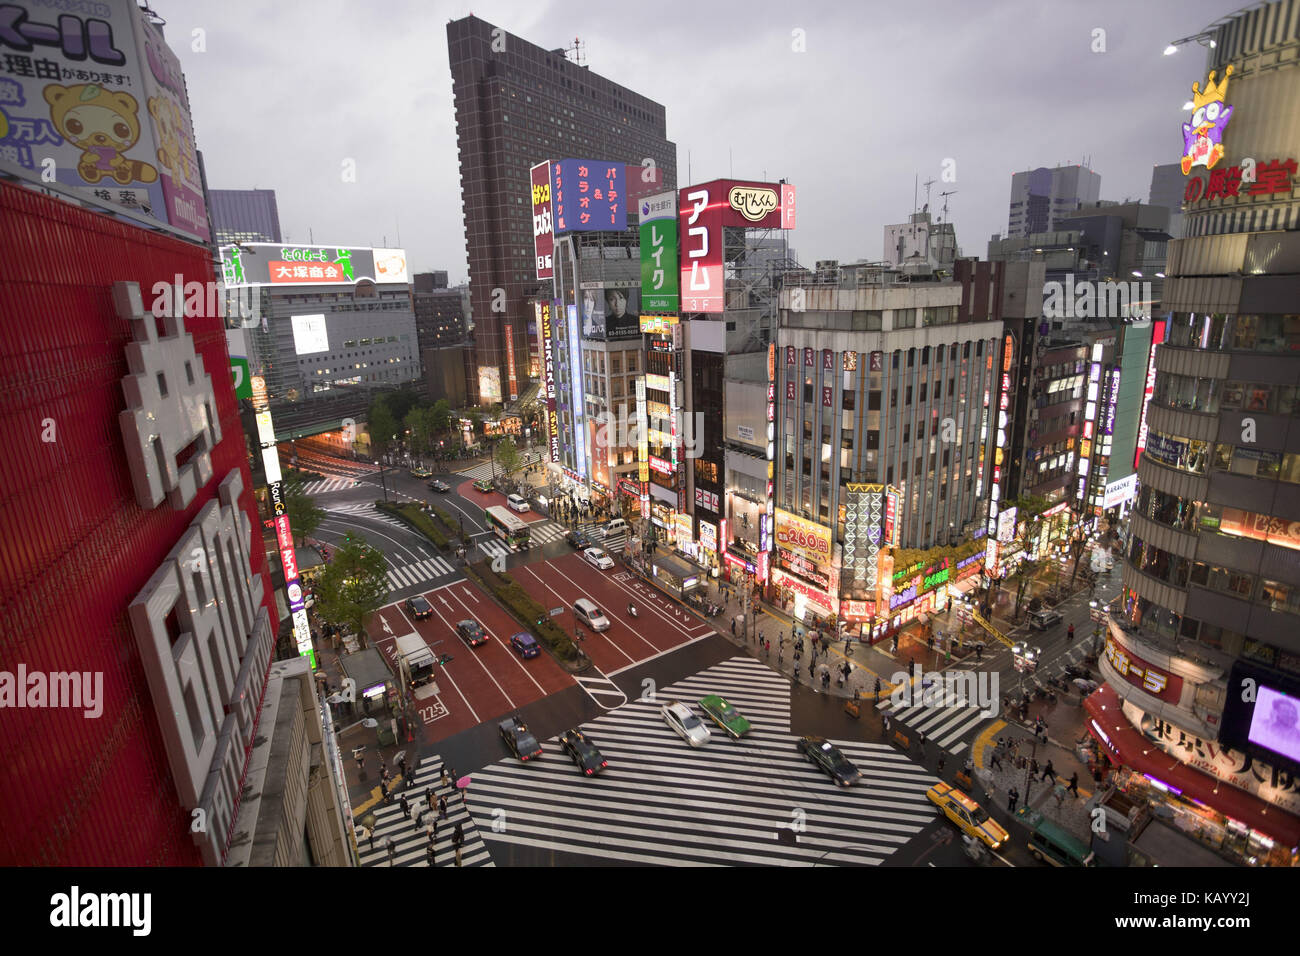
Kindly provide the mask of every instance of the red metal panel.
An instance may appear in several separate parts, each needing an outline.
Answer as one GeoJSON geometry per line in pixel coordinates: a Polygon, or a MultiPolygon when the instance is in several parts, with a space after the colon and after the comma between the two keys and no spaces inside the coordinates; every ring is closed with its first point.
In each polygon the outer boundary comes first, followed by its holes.
{"type": "MultiPolygon", "coordinates": [[[[0,670],[100,672],[103,676],[102,715],[95,719],[68,709],[0,708],[0,734],[6,757],[0,765],[0,865],[188,865],[200,862],[188,834],[189,809],[180,806],[126,609],[230,469],[240,468],[246,481],[243,505],[254,528],[259,529],[221,319],[216,316],[187,318],[185,324],[213,382],[223,437],[212,454],[214,478],[183,514],[165,505],[145,512],[135,502],[117,417],[125,405],[120,381],[127,372],[124,349],[132,337],[127,322],[116,317],[110,296],[114,280],[139,282],[147,310],[156,281],[214,279],[208,249],[154,233],[19,187],[0,182],[0,260],[6,264],[6,280],[0,286],[0,444],[0,523],[6,537],[0,551],[0,670]],[[54,441],[41,440],[52,422],[54,441]]],[[[257,572],[267,576],[264,550],[256,540],[251,548],[257,572]]]]}

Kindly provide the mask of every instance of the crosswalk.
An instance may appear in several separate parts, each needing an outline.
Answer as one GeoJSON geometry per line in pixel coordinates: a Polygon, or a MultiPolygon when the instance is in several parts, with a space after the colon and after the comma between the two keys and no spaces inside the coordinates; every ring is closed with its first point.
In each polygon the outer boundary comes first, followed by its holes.
{"type": "Polygon", "coordinates": [[[590,779],[579,774],[552,739],[543,743],[545,757],[527,764],[508,758],[475,773],[471,811],[489,847],[563,848],[573,854],[638,865],[878,865],[935,820],[925,793],[936,780],[894,748],[881,744],[833,741],[865,775],[853,789],[838,788],[798,750],[790,728],[790,683],[750,657],[735,657],[657,691],[655,701],[635,700],[582,726],[608,762],[608,769],[590,779]],[[722,694],[752,723],[752,732],[734,742],[711,724],[712,740],[704,748],[692,749],[664,724],[659,707],[675,698],[691,705],[707,694],[722,694]],[[510,826],[491,833],[495,813],[506,813],[510,826]]]}
{"type": "Polygon", "coordinates": [[[448,561],[440,557],[432,557],[421,562],[393,567],[387,575],[391,591],[398,591],[457,573],[455,567],[448,561]]]}
{"type": "Polygon", "coordinates": [[[303,487],[304,493],[310,496],[354,488],[360,483],[354,478],[331,478],[307,483],[303,487]]]}
{"type": "Polygon", "coordinates": [[[352,504],[346,504],[323,508],[328,514],[363,517],[370,520],[382,522],[397,527],[409,530],[407,525],[392,516],[381,513],[374,506],[372,502],[363,502],[352,504]]]}
{"type": "Polygon", "coordinates": [[[1000,700],[994,675],[984,672],[977,674],[965,672],[958,692],[948,693],[948,684],[939,673],[931,698],[917,681],[909,702],[897,703],[891,698],[885,698],[876,706],[894,721],[912,731],[921,733],[938,747],[956,756],[967,748],[969,739],[987,722],[997,717],[1000,711],[1000,700]],[[976,692],[967,694],[967,676],[977,679],[976,692]],[[947,703],[956,700],[972,703],[947,703]],[[987,693],[981,688],[992,688],[987,693]]]}
{"type": "Polygon", "coordinates": [[[386,842],[391,838],[394,842],[393,866],[428,866],[429,829],[436,814],[427,812],[426,792],[431,786],[434,803],[440,795],[447,800],[447,818],[437,822],[435,866],[455,866],[453,835],[458,822],[462,827],[464,839],[462,851],[462,866],[494,866],[473,817],[452,785],[441,788],[442,759],[436,755],[425,759],[415,773],[415,784],[409,789],[400,789],[394,793],[392,806],[380,804],[370,811],[376,818],[373,840],[358,835],[359,858],[362,867],[390,865],[386,842]],[[405,795],[408,801],[409,818],[402,813],[398,797],[405,795]],[[414,821],[417,812],[426,810],[421,826],[417,828],[414,821]]]}
{"type": "MultiPolygon", "coordinates": [[[[489,461],[485,463],[477,465],[456,473],[459,477],[474,480],[503,476],[503,470],[500,464],[489,461]]],[[[530,453],[521,456],[521,468],[540,462],[541,458],[540,453],[530,453]]]]}

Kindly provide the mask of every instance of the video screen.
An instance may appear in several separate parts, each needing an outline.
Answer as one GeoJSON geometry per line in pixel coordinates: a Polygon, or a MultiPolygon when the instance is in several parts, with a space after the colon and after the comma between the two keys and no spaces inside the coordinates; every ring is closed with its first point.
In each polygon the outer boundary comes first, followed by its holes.
{"type": "Polygon", "coordinates": [[[1300,761],[1300,700],[1261,684],[1258,693],[1248,733],[1250,742],[1269,749],[1296,761],[1300,761]]]}
{"type": "Polygon", "coordinates": [[[329,351],[325,317],[322,313],[314,315],[296,315],[291,318],[295,352],[299,356],[329,351]]]}

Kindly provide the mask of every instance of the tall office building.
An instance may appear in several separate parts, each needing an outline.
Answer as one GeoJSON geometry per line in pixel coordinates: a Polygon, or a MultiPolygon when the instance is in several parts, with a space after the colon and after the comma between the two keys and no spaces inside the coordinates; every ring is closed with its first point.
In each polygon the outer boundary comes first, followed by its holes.
{"type": "Polygon", "coordinates": [[[1153,167],[1148,203],[1153,206],[1161,206],[1169,209],[1169,222],[1167,231],[1171,238],[1180,238],[1182,226],[1182,204],[1185,181],[1179,163],[1159,164],[1153,167]]]}
{"type": "MultiPolygon", "coordinates": [[[[657,189],[668,190],[676,187],[676,146],[667,139],[664,107],[571,61],[562,49],[546,50],[471,16],[448,23],[447,33],[454,94],[470,282],[480,400],[509,402],[526,390],[529,366],[526,324],[534,315],[532,301],[542,290],[534,256],[530,168],[540,162],[576,156],[639,166],[651,158],[662,176],[657,189]]],[[[543,298],[550,299],[550,280],[546,280],[543,298]]]]}
{"type": "Polygon", "coordinates": [[[1105,684],[1086,703],[1099,744],[1129,796],[1160,805],[1171,822],[1239,862],[1293,866],[1300,860],[1300,799],[1294,783],[1300,771],[1300,435],[1293,424],[1300,415],[1300,204],[1296,191],[1300,104],[1300,26],[1290,2],[1278,2],[1242,11],[1214,28],[1204,70],[1189,61],[1185,77],[1195,112],[1179,115],[1171,103],[1170,132],[1183,125],[1184,236],[1171,244],[1163,304],[1170,319],[1153,318],[1154,341],[1138,434],[1138,495],[1130,520],[1121,604],[1111,623],[1100,668],[1105,684]]]}
{"type": "Polygon", "coordinates": [[[1058,217],[1072,212],[1081,204],[1096,203],[1100,196],[1100,175],[1082,165],[1043,167],[1013,174],[1010,197],[1008,237],[1019,237],[1056,230],[1058,217]]]}
{"type": "Polygon", "coordinates": [[[244,190],[216,189],[209,191],[210,213],[217,245],[237,242],[257,242],[278,243],[282,241],[275,191],[259,189],[244,190]]]}

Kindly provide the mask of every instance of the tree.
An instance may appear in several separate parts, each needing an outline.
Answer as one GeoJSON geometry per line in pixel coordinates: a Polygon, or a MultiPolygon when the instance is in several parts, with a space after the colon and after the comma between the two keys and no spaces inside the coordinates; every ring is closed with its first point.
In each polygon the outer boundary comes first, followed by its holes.
{"type": "Polygon", "coordinates": [[[332,560],[318,577],[315,585],[316,611],[321,620],[344,627],[361,636],[365,647],[366,641],[363,626],[365,616],[383,605],[389,593],[387,564],[382,553],[368,545],[364,540],[350,533],[348,537],[336,550],[332,560]]]}
{"type": "Polygon", "coordinates": [[[497,444],[495,456],[502,466],[504,474],[508,475],[519,468],[521,463],[521,457],[512,438],[507,436],[497,444]]]}
{"type": "Polygon", "coordinates": [[[1040,496],[1023,496],[1014,501],[1012,505],[1017,508],[1017,524],[1018,532],[1012,541],[1020,546],[1021,552],[1025,555],[1011,579],[1015,581],[1017,587],[1016,594],[1015,617],[1018,620],[1024,598],[1039,568],[1039,562],[1030,557],[1041,534],[1043,523],[1041,512],[1048,507],[1048,501],[1040,496]]]}
{"type": "Polygon", "coordinates": [[[441,435],[451,428],[451,410],[447,399],[440,399],[435,402],[430,410],[431,418],[431,425],[435,434],[441,435]]]}
{"type": "Polygon", "coordinates": [[[399,422],[405,420],[410,411],[419,404],[419,397],[412,389],[403,388],[397,391],[389,393],[384,397],[388,406],[395,420],[399,422]]]}
{"type": "Polygon", "coordinates": [[[481,433],[484,417],[481,411],[477,408],[470,411],[467,417],[471,423],[472,429],[472,435],[476,440],[481,433]]]}
{"type": "Polygon", "coordinates": [[[436,442],[433,420],[433,411],[429,408],[414,408],[408,412],[405,421],[406,428],[410,431],[410,449],[413,454],[421,455],[431,452],[436,442]]]}
{"type": "Polygon", "coordinates": [[[398,421],[388,403],[388,396],[379,396],[372,402],[368,414],[367,423],[372,447],[377,457],[383,455],[391,445],[393,437],[398,430],[398,421]]]}
{"type": "Polygon", "coordinates": [[[287,514],[292,532],[296,535],[298,542],[314,533],[327,514],[321,509],[315,506],[314,499],[306,493],[302,482],[292,481],[285,484],[283,495],[287,514]]]}

